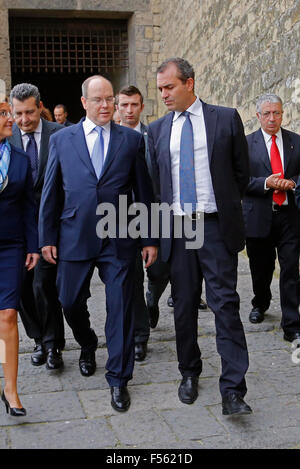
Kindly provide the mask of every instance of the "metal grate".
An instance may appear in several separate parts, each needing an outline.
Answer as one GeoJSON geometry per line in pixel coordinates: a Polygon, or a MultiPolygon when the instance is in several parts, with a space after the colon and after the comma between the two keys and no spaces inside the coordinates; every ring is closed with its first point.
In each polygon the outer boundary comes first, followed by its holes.
{"type": "Polygon", "coordinates": [[[92,73],[108,72],[113,70],[128,69],[128,38],[126,21],[98,20],[92,20],[86,21],[73,19],[69,20],[62,19],[50,20],[23,18],[10,18],[10,48],[12,73],[53,73],[57,74],[92,73]]]}

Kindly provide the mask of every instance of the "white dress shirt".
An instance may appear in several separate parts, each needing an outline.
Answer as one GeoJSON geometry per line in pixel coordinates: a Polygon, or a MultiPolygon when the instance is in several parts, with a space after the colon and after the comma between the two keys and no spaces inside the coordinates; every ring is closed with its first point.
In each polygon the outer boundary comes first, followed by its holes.
{"type": "MultiPolygon", "coordinates": [[[[285,170],[284,163],[284,157],[283,142],[281,129],[279,129],[279,131],[275,134],[277,138],[276,139],[276,143],[279,151],[283,169],[283,171],[285,170]]],[[[265,142],[269,157],[269,158],[271,162],[271,156],[270,154],[272,142],[272,135],[271,135],[267,133],[262,129],[261,129],[265,142]]],[[[287,205],[288,203],[287,199],[287,195],[286,193],[286,198],[282,205],[287,205]]],[[[266,186],[266,180],[265,182],[265,191],[271,189],[266,186]]]]}
{"type": "MultiPolygon", "coordinates": [[[[36,142],[38,151],[38,157],[39,159],[41,142],[42,125],[42,121],[41,118],[37,127],[34,132],[34,138],[36,142]]],[[[24,151],[26,151],[29,140],[29,138],[27,134],[21,129],[20,128],[22,141],[24,151]]]]}
{"type": "MultiPolygon", "coordinates": [[[[93,148],[97,137],[98,133],[95,129],[97,125],[87,117],[86,118],[82,124],[90,157],[91,157],[93,148]]],[[[110,138],[111,124],[110,120],[107,124],[100,126],[103,130],[102,135],[103,135],[104,145],[104,158],[103,162],[104,162],[106,157],[110,138]]]]}
{"type": "MultiPolygon", "coordinates": [[[[193,127],[194,147],[194,154],[195,176],[197,200],[197,210],[208,213],[217,212],[217,208],[212,184],[212,180],[209,165],[206,131],[202,105],[198,97],[195,101],[187,110],[190,114],[190,119],[193,127]]],[[[174,215],[184,215],[180,205],[180,182],[179,178],[180,152],[180,143],[182,127],[185,121],[186,117],[181,115],[181,112],[175,112],[172,125],[170,144],[171,166],[174,215]]]]}

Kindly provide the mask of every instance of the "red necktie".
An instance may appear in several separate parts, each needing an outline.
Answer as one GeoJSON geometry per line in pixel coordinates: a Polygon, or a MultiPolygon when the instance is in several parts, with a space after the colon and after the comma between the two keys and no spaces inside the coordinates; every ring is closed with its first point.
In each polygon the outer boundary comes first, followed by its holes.
{"type": "MultiPolygon", "coordinates": [[[[280,178],[284,178],[284,173],[281,160],[280,153],[278,147],[276,143],[276,135],[272,135],[272,143],[270,153],[271,165],[273,174],[281,173],[282,174],[278,177],[280,178]]],[[[281,205],[285,201],[286,197],[285,191],[280,191],[277,193],[273,192],[273,200],[275,204],[281,205]]]]}

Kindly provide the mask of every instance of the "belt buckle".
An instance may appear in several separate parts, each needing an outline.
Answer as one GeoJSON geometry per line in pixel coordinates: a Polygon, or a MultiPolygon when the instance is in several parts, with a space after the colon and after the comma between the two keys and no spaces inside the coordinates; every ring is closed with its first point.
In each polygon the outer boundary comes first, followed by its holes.
{"type": "Polygon", "coordinates": [[[196,221],[201,219],[201,212],[199,211],[195,211],[197,212],[193,212],[191,215],[191,217],[192,221],[196,221]]]}

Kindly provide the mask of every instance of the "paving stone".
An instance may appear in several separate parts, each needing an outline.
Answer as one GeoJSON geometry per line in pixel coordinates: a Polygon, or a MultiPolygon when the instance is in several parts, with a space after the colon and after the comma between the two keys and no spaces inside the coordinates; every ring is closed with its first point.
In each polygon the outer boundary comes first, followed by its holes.
{"type": "Polygon", "coordinates": [[[184,438],[191,440],[198,440],[205,436],[221,435],[227,432],[224,428],[218,421],[213,414],[212,414],[204,407],[193,405],[187,407],[184,413],[179,409],[165,411],[161,409],[160,414],[165,420],[169,426],[179,439],[184,435],[184,438]]]}
{"type": "Polygon", "coordinates": [[[15,427],[11,433],[11,447],[14,449],[93,449],[109,447],[113,447],[118,443],[114,434],[107,423],[106,418],[102,418],[91,421],[85,419],[51,423],[26,425],[15,427]]]}
{"type": "Polygon", "coordinates": [[[143,410],[139,412],[133,412],[125,416],[117,415],[110,418],[110,423],[120,442],[127,445],[137,444],[145,442],[156,443],[167,443],[176,441],[175,435],[165,422],[164,419],[155,412],[151,410],[143,410]]]}
{"type": "MultiPolygon", "coordinates": [[[[8,433],[8,429],[2,427],[1,429],[0,427],[0,449],[5,449],[10,447],[10,443],[8,433]]],[[[3,409],[1,409],[3,412],[4,407],[3,405],[3,409]]]]}
{"type": "Polygon", "coordinates": [[[32,423],[52,421],[68,420],[86,417],[83,411],[77,395],[75,392],[55,392],[51,393],[37,393],[33,395],[20,395],[21,402],[27,411],[27,416],[18,419],[0,412],[0,426],[13,425],[23,425],[28,423],[32,423]]]}

